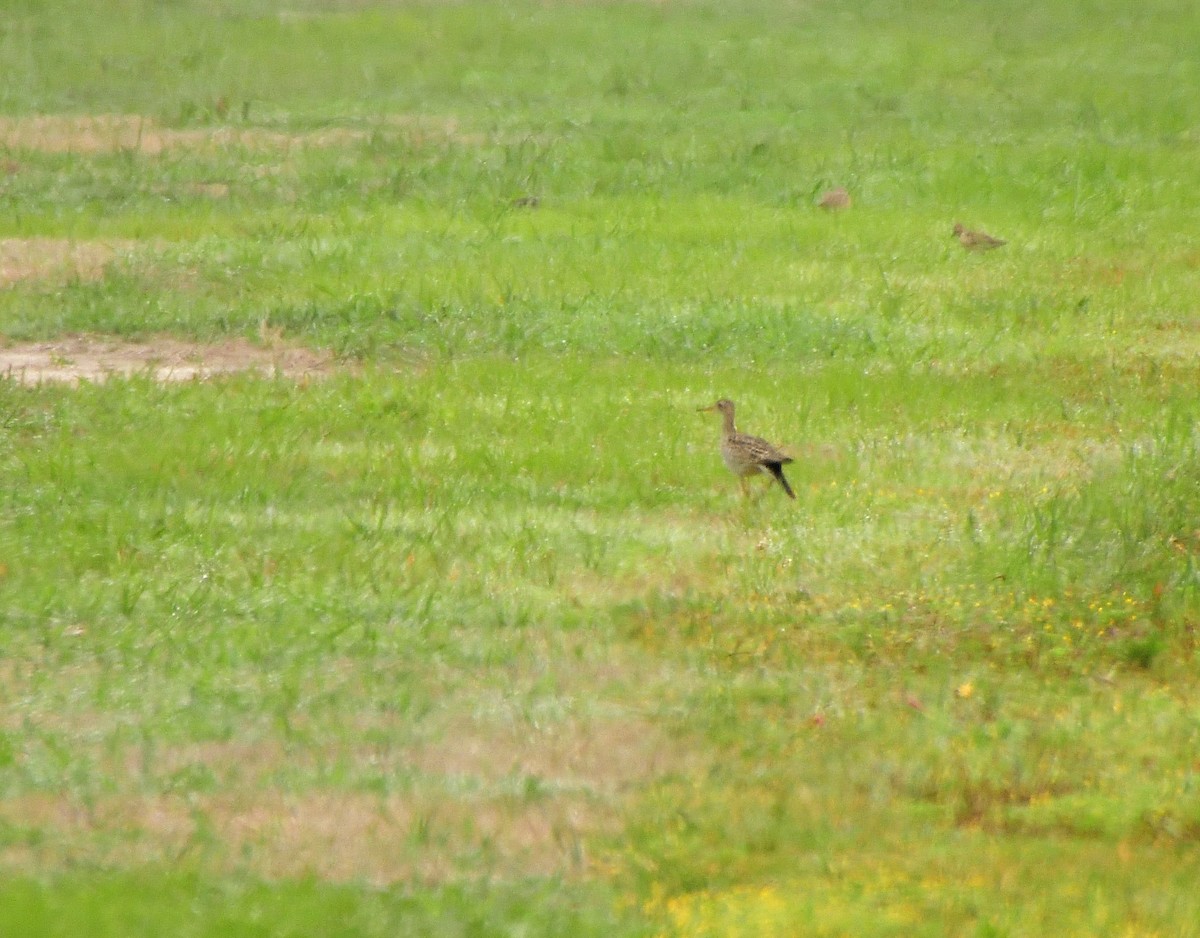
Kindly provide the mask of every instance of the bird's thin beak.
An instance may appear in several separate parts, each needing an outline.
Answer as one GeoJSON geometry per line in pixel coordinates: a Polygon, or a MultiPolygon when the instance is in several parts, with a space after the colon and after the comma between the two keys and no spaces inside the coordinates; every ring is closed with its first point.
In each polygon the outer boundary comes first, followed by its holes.
{"type": "Polygon", "coordinates": [[[706,406],[702,406],[697,408],[697,412],[702,412],[711,411],[715,410],[715,405],[710,405],[706,406]]]}

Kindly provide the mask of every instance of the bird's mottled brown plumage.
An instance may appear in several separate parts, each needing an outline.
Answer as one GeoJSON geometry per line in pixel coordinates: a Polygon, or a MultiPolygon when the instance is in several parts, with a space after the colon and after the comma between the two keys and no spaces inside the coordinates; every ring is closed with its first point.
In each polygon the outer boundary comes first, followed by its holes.
{"type": "Polygon", "coordinates": [[[724,421],[721,442],[721,454],[728,469],[737,476],[745,493],[745,478],[762,473],[770,475],[779,483],[790,498],[796,498],[782,471],[782,465],[795,461],[762,438],[738,432],[734,422],[734,403],[728,399],[722,399],[713,404],[700,410],[720,412],[724,421]]]}
{"type": "Polygon", "coordinates": [[[984,232],[967,229],[960,223],[955,223],[952,234],[967,251],[985,251],[994,249],[1005,245],[1006,241],[992,236],[984,232]]]}
{"type": "Polygon", "coordinates": [[[852,204],[852,199],[847,189],[843,187],[837,187],[823,193],[816,203],[818,207],[827,211],[837,211],[848,209],[852,204]]]}

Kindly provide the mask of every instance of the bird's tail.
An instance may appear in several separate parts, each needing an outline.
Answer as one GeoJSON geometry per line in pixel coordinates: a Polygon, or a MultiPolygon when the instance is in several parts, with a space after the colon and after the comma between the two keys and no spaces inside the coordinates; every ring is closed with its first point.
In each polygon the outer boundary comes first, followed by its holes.
{"type": "Polygon", "coordinates": [[[768,467],[773,476],[780,484],[788,496],[794,500],[796,496],[784,475],[780,463],[769,464],[768,467]]]}

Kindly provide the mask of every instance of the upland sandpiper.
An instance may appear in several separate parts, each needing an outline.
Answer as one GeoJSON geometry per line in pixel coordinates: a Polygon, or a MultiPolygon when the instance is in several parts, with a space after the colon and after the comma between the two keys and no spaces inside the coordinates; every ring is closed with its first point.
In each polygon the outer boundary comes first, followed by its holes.
{"type": "Polygon", "coordinates": [[[738,432],[734,420],[735,405],[730,399],[721,399],[711,406],[698,408],[702,411],[717,411],[723,416],[723,426],[720,449],[726,467],[738,477],[742,492],[746,495],[746,479],[761,473],[767,474],[777,480],[789,497],[795,499],[795,494],[783,474],[782,465],[795,461],[763,439],[755,436],[738,432]]]}
{"type": "Polygon", "coordinates": [[[953,235],[966,250],[978,252],[991,250],[1006,245],[1006,241],[992,236],[984,232],[966,229],[961,223],[955,223],[953,230],[953,235]]]}
{"type": "Polygon", "coordinates": [[[823,193],[819,198],[816,204],[821,209],[832,212],[844,210],[850,208],[853,200],[845,187],[837,187],[823,193]]]}

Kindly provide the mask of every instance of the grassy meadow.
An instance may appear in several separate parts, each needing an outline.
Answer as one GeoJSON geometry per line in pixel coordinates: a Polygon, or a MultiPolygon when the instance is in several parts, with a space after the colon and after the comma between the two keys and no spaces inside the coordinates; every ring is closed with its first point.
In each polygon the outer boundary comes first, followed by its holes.
{"type": "Polygon", "coordinates": [[[0,335],[10,348],[74,335],[308,346],[335,358],[320,376],[238,374],[169,384],[145,374],[75,385],[0,379],[0,935],[29,936],[857,936],[1200,935],[1200,257],[1195,169],[1200,138],[1200,12],[1184,2],[791,2],[351,2],[347,0],[9,0],[0,14],[0,335]],[[746,500],[719,460],[717,417],[695,411],[724,395],[737,401],[739,425],[788,449],[796,502],[760,484],[746,500]],[[956,220],[1009,240],[990,254],[967,254],[949,235],[956,220]],[[839,184],[853,194],[849,211],[817,211],[816,196],[839,184]],[[104,260],[88,271],[44,257],[87,248],[104,260]]]}

